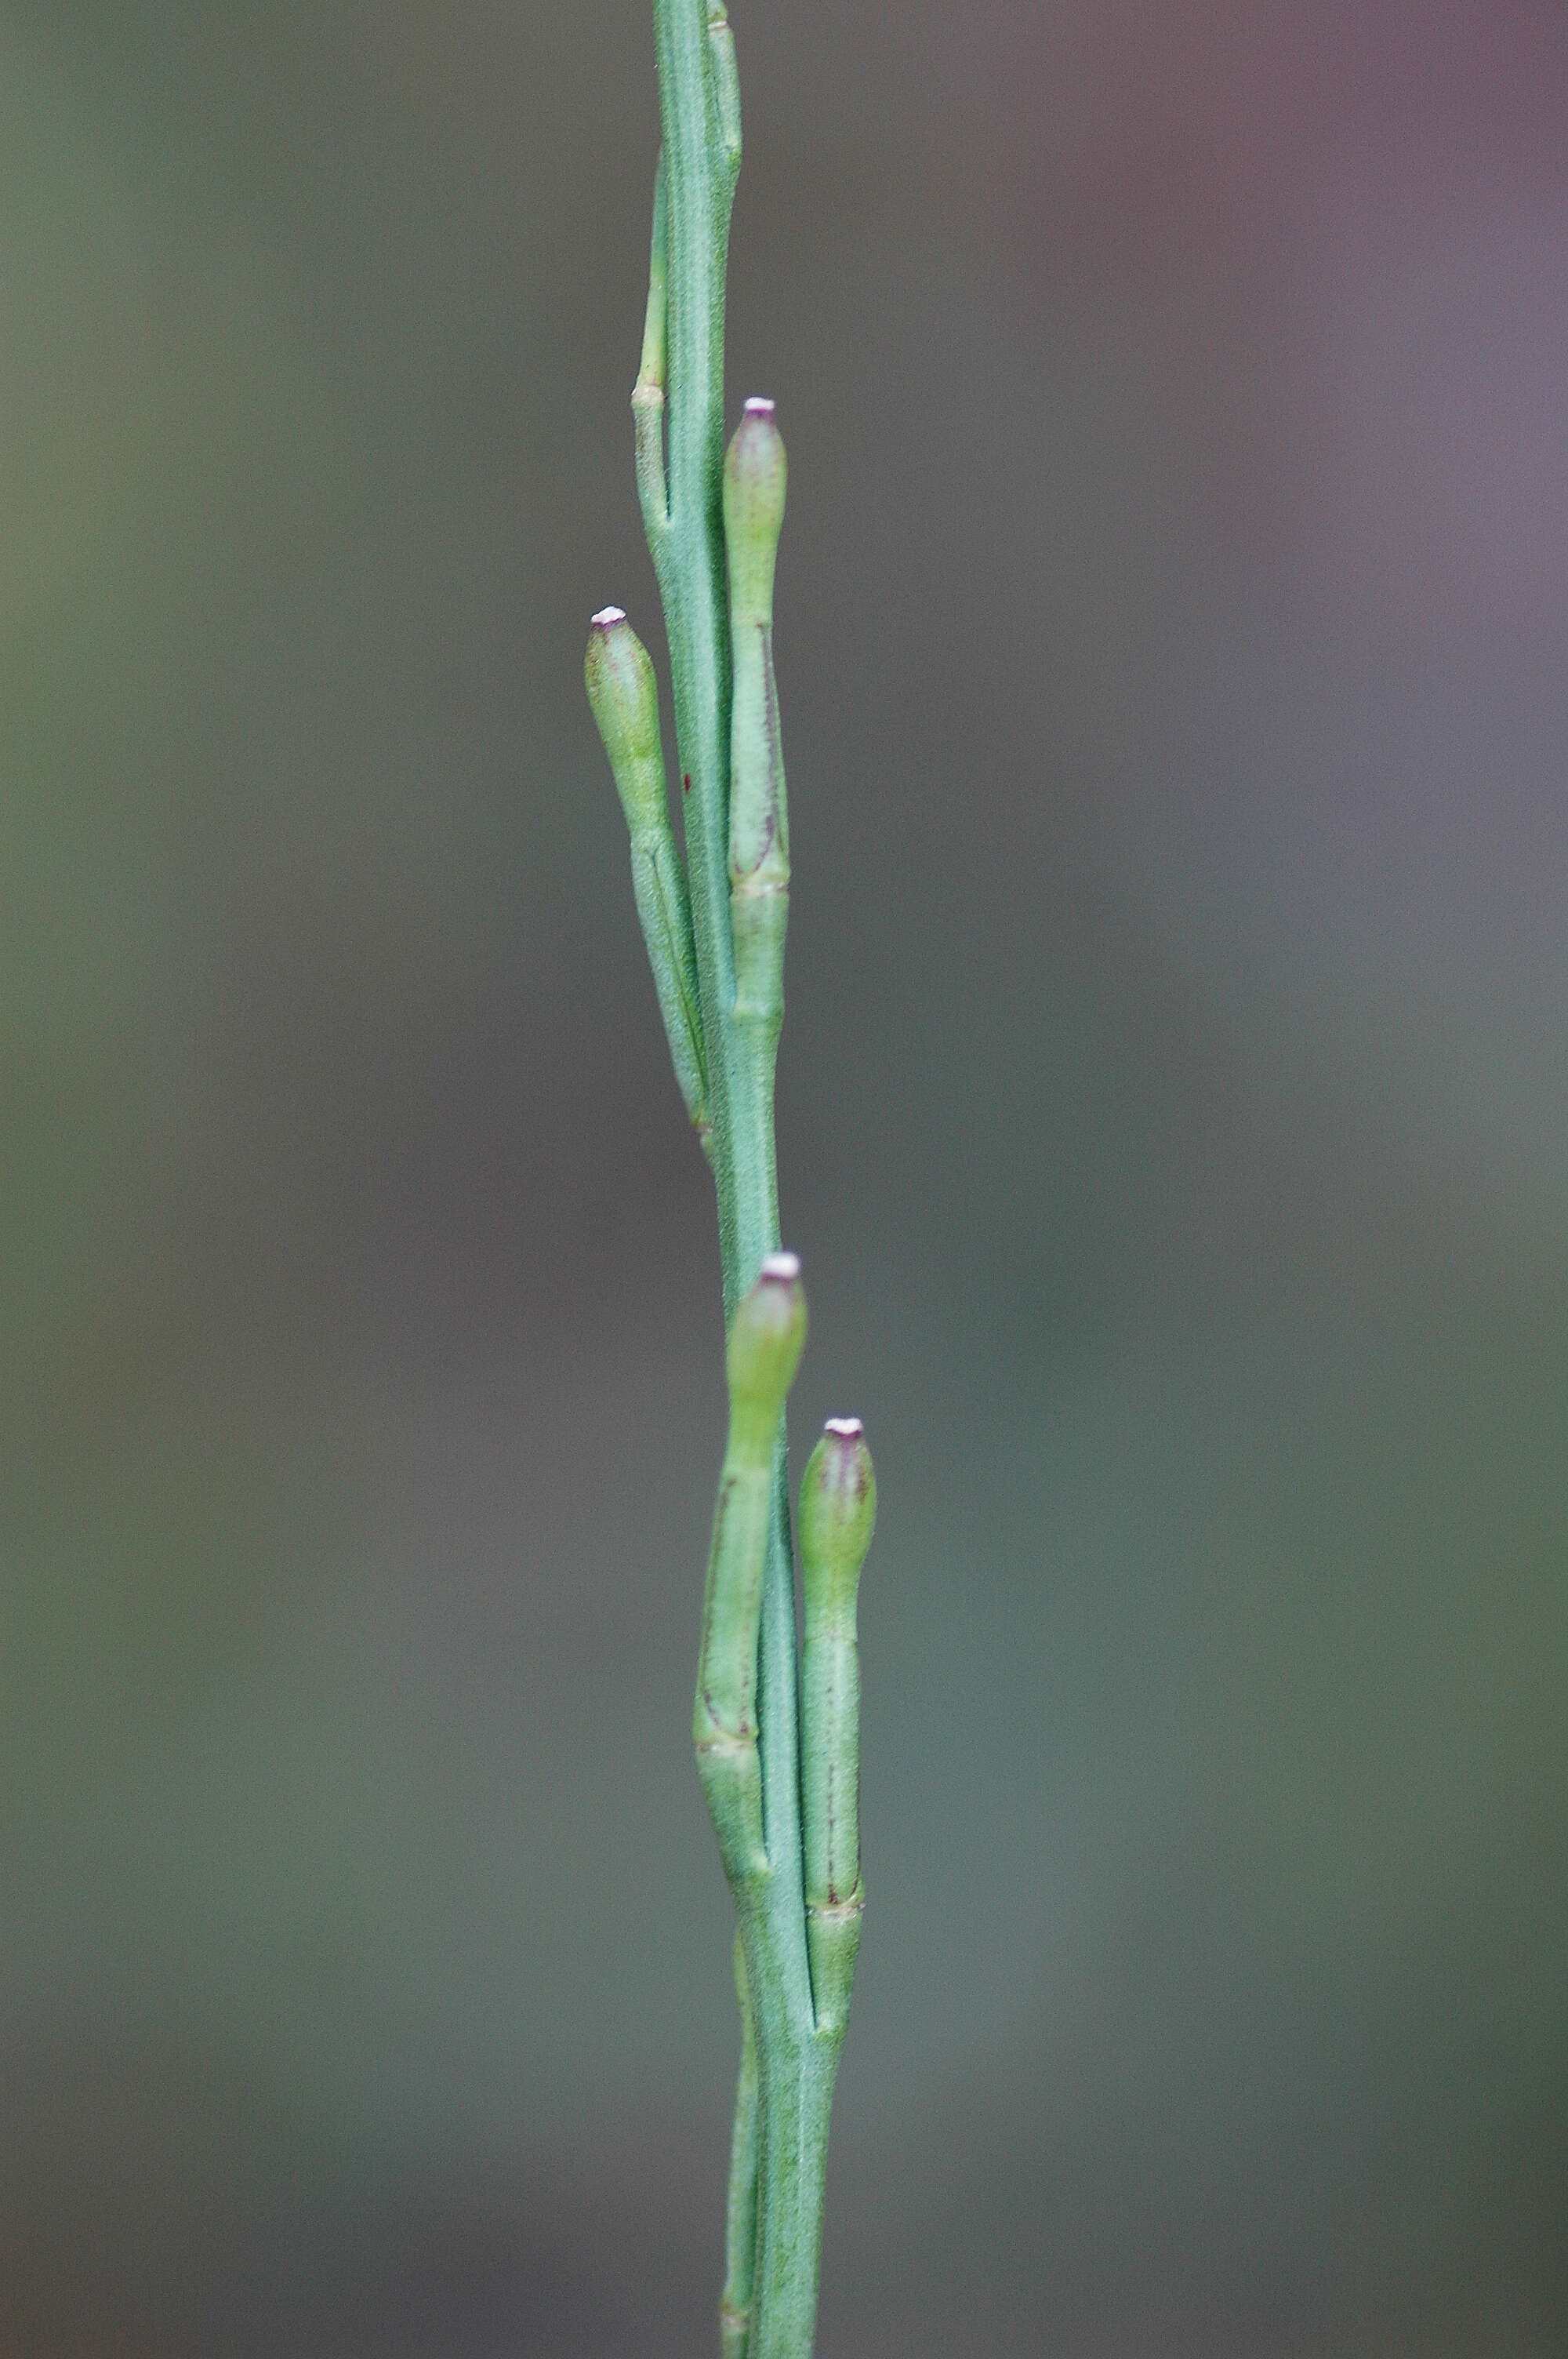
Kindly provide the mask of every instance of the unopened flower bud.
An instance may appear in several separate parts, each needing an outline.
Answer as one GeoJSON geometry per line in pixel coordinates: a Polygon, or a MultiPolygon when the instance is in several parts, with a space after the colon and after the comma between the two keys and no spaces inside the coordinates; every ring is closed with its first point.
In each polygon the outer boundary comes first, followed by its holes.
{"type": "Polygon", "coordinates": [[[732,610],[738,603],[746,618],[772,623],[774,564],[784,512],[787,475],[784,446],[775,420],[775,406],[771,399],[754,397],[746,402],[743,418],[730,442],[724,467],[723,510],[729,560],[732,610]]]}
{"type": "Polygon", "coordinates": [[[620,608],[609,607],[593,616],[585,662],[585,679],[589,700],[606,748],[629,830],[633,888],[672,1059],[687,1111],[706,1145],[708,1138],[707,1058],[687,876],[670,828],[655,676],[650,657],[620,608]]]}
{"type": "Polygon", "coordinates": [[[871,1460],[859,1419],[830,1419],[809,1460],[802,1480],[799,1506],[799,1538],[807,1623],[847,1622],[851,1628],[860,1574],[871,1543],[876,1514],[876,1482],[871,1460]]]}
{"type": "Polygon", "coordinates": [[[737,1309],[729,1339],[727,1364],[732,1418],[746,1417],[767,1429],[769,1441],[799,1364],[806,1331],[806,1307],[797,1256],[781,1251],[764,1259],[757,1280],[737,1309]]]}
{"type": "Polygon", "coordinates": [[[620,608],[607,607],[592,618],[585,664],[585,679],[589,703],[603,740],[632,836],[636,840],[668,824],[656,679],[649,654],[620,608]]]}

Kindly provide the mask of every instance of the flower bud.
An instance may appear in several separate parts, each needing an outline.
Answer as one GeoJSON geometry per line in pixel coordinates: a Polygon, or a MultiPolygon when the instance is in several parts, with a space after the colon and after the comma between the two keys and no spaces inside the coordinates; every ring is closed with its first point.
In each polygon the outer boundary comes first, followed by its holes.
{"type": "Polygon", "coordinates": [[[776,425],[773,401],[754,396],[746,402],[743,419],[730,445],[724,467],[723,510],[730,571],[732,624],[760,622],[771,627],[776,552],[784,513],[787,471],[784,441],[776,425]]]}
{"type": "Polygon", "coordinates": [[[798,1524],[807,1625],[847,1623],[851,1629],[859,1579],[872,1535],[876,1508],[876,1478],[860,1419],[830,1419],[806,1465],[801,1484],[798,1524]]]}
{"type": "Polygon", "coordinates": [[[765,1257],[756,1282],[737,1309],[728,1343],[727,1364],[732,1418],[739,1420],[743,1412],[766,1428],[771,1447],[772,1430],[783,1409],[800,1361],[806,1331],[806,1307],[797,1256],[781,1251],[765,1257]]]}
{"type": "Polygon", "coordinates": [[[609,607],[593,616],[585,662],[585,680],[589,702],[604,744],[633,841],[668,826],[668,819],[656,679],[649,654],[619,608],[609,607]]]}

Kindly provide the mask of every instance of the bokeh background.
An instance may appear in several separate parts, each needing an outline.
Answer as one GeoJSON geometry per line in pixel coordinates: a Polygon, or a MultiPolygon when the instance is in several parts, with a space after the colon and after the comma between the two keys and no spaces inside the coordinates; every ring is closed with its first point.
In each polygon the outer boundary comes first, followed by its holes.
{"type": "MultiPolygon", "coordinates": [[[[748,129],[732,266],[730,395],[774,394],[792,454],[779,631],[796,867],[780,1111],[786,1236],[806,1255],[815,1323],[795,1420],[865,1414],[884,1500],[863,1602],[868,1932],[836,2120],[820,2358],[1547,2359],[1568,2349],[1568,25],[1556,6],[1219,0],[734,0],[748,129]]],[[[587,614],[614,598],[662,647],[629,458],[656,110],[646,0],[164,0],[0,11],[4,1723],[0,1932],[0,2350],[37,2359],[548,2359],[710,2349],[731,2068],[728,1912],[687,1744],[697,1603],[722,1412],[712,1206],[670,1079],[632,909],[621,819],[579,687],[587,614]]]]}

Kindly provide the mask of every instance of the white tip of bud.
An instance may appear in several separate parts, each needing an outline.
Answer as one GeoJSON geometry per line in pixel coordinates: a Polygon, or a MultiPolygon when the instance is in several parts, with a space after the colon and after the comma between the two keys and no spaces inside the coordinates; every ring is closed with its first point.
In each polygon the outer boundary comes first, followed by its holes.
{"type": "Polygon", "coordinates": [[[762,1263],[760,1275],[765,1278],[793,1283],[801,1276],[801,1264],[799,1256],[793,1252],[780,1251],[767,1256],[762,1263]]]}
{"type": "Polygon", "coordinates": [[[597,627],[608,627],[626,621],[625,612],[615,606],[607,606],[590,617],[591,625],[597,627]]]}
{"type": "Polygon", "coordinates": [[[771,397],[749,397],[744,403],[744,410],[747,415],[771,418],[775,414],[776,403],[771,397]]]}
{"type": "Polygon", "coordinates": [[[849,1440],[858,1440],[863,1438],[864,1430],[862,1422],[858,1417],[831,1418],[826,1421],[825,1430],[835,1437],[849,1440]]]}

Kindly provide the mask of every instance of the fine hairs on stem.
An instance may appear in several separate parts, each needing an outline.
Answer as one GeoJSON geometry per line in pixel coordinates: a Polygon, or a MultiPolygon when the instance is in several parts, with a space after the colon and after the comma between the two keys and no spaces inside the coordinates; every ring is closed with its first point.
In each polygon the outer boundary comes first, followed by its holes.
{"type": "Polygon", "coordinates": [[[788,810],[773,643],[773,587],[788,471],[773,401],[750,398],[726,451],[723,378],[724,303],[730,215],[742,145],[734,42],[722,0],[653,0],[663,142],[654,180],[648,303],[633,403],[637,492],[664,608],[682,788],[685,859],[671,830],[654,666],[622,609],[608,605],[591,621],[585,679],[629,829],[634,897],[677,1084],[715,1180],[730,1410],[704,1588],[693,1730],[697,1764],[737,1912],[734,1972],[741,2033],[719,2325],[721,2359],[813,2359],[830,2107],[860,1943],[858,1583],[875,1520],[876,1483],[860,1419],[829,1419],[801,1480],[798,1519],[805,1626],[797,1647],[784,1406],[806,1341],[806,1304],[798,1259],[780,1248],[773,1082],[782,1027],[790,882],[788,810]]]}

